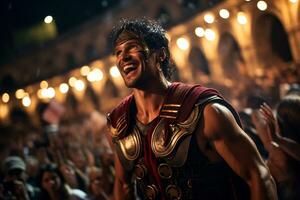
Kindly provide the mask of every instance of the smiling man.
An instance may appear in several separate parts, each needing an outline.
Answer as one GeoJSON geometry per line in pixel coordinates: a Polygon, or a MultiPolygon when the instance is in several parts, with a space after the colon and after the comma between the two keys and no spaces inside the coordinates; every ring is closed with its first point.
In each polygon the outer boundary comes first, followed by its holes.
{"type": "Polygon", "coordinates": [[[268,169],[259,154],[254,144],[242,129],[237,115],[233,108],[226,102],[216,90],[197,85],[191,85],[169,82],[171,73],[169,48],[165,32],[157,22],[145,19],[123,20],[113,29],[112,36],[117,65],[127,87],[132,88],[132,94],[125,98],[108,116],[108,123],[111,133],[110,138],[115,150],[115,166],[116,172],[114,190],[115,199],[214,199],[256,199],[276,199],[276,187],[268,169]]]}

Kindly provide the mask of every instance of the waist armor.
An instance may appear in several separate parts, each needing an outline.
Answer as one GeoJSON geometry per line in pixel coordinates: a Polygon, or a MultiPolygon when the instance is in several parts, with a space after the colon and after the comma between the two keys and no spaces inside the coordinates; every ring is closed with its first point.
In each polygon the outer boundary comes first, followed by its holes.
{"type": "MultiPolygon", "coordinates": [[[[181,99],[182,103],[170,103],[166,100],[162,108],[159,116],[150,124],[146,133],[142,133],[135,123],[131,124],[127,123],[127,126],[120,126],[126,122],[126,117],[117,118],[118,120],[110,125],[117,153],[124,168],[128,171],[130,181],[135,182],[137,186],[137,192],[142,199],[239,199],[241,191],[247,192],[248,187],[240,178],[235,175],[225,162],[215,163],[211,163],[200,150],[197,144],[194,131],[199,125],[199,120],[201,117],[203,109],[207,103],[214,102],[219,102],[226,105],[228,104],[216,94],[212,94],[201,98],[188,98],[191,102],[188,107],[183,103],[186,97],[181,99]],[[121,133],[125,129],[127,133],[121,133]]],[[[244,192],[242,199],[247,199],[244,192]]],[[[188,95],[192,95],[189,90],[188,95]]],[[[109,118],[110,123],[113,119],[109,118]]]]}

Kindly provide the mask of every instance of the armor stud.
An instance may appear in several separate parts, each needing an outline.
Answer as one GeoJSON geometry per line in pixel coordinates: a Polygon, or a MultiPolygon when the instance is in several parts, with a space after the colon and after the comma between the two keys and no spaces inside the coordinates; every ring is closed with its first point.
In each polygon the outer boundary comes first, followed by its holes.
{"type": "Polygon", "coordinates": [[[172,171],[171,167],[167,164],[165,163],[161,163],[158,167],[158,174],[159,174],[161,178],[166,179],[168,179],[172,177],[172,171]]]}
{"type": "Polygon", "coordinates": [[[158,196],[158,189],[153,183],[152,185],[148,185],[146,188],[145,192],[146,198],[148,200],[155,200],[158,196]]]}
{"type": "Polygon", "coordinates": [[[181,189],[178,187],[174,185],[169,185],[166,189],[166,193],[167,199],[174,200],[180,200],[181,198],[181,189]]]}

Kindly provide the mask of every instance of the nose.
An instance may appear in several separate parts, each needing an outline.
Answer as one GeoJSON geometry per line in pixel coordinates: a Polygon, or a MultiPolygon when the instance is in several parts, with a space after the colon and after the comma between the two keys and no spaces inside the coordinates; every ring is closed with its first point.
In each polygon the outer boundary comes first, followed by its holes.
{"type": "Polygon", "coordinates": [[[130,53],[127,51],[122,51],[119,56],[119,60],[124,61],[128,61],[131,57],[130,53]]]}

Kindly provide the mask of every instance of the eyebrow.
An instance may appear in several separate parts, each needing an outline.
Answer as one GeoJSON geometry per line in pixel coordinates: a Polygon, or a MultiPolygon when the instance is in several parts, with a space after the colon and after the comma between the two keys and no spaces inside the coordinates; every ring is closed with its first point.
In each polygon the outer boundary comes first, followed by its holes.
{"type": "Polygon", "coordinates": [[[133,44],[137,44],[141,46],[143,45],[138,41],[134,40],[128,40],[128,41],[121,43],[123,44],[118,45],[118,43],[115,47],[115,50],[118,49],[119,46],[121,46],[133,44]]]}

